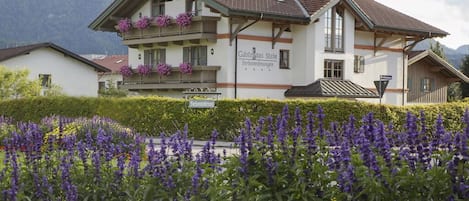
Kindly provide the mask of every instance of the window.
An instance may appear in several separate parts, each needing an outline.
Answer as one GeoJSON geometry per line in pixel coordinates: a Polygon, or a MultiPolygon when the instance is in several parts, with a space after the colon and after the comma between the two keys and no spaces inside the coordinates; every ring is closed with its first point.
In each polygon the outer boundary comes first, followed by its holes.
{"type": "Polygon", "coordinates": [[[98,82],[98,89],[101,90],[105,90],[106,89],[105,82],[98,82]]]}
{"type": "Polygon", "coordinates": [[[184,47],[183,50],[183,61],[186,62],[190,63],[194,66],[206,66],[207,64],[207,46],[194,46],[190,47],[184,47]]]}
{"type": "Polygon", "coordinates": [[[427,93],[433,91],[434,89],[434,79],[428,78],[423,78],[421,81],[421,92],[427,93]]]}
{"type": "Polygon", "coordinates": [[[344,42],[343,37],[344,29],[344,11],[342,8],[334,7],[330,9],[325,13],[325,50],[331,52],[343,52],[344,46],[344,42]]]}
{"type": "Polygon", "coordinates": [[[279,65],[280,69],[287,69],[291,68],[289,66],[289,50],[280,50],[280,63],[279,65]]]}
{"type": "Polygon", "coordinates": [[[41,82],[41,86],[44,88],[50,88],[51,86],[51,75],[49,74],[39,74],[39,78],[41,82]]]}
{"type": "Polygon", "coordinates": [[[362,73],[364,72],[364,68],[365,62],[364,56],[356,55],[355,54],[354,65],[354,72],[357,73],[362,73]]]}
{"type": "Polygon", "coordinates": [[[166,57],[166,53],[165,49],[152,49],[150,50],[145,50],[144,53],[144,64],[147,65],[155,66],[161,63],[165,63],[166,62],[165,57],[166,57]]]}
{"type": "Polygon", "coordinates": [[[117,89],[120,89],[123,84],[123,82],[121,81],[117,81],[117,89]]]}
{"type": "Polygon", "coordinates": [[[324,69],[324,78],[337,79],[342,79],[343,77],[343,63],[345,63],[341,60],[325,60],[324,69]]]}
{"type": "Polygon", "coordinates": [[[186,12],[190,12],[191,13],[195,16],[199,15],[200,9],[202,8],[201,1],[195,0],[186,0],[186,12]]]}
{"type": "Polygon", "coordinates": [[[152,0],[151,11],[152,17],[156,17],[160,15],[164,15],[165,13],[165,0],[152,0]]]}

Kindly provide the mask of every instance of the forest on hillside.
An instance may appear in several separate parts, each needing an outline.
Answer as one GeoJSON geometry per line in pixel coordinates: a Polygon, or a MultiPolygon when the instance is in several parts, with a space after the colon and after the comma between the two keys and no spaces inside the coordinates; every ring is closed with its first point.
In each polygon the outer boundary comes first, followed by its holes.
{"type": "Polygon", "coordinates": [[[35,43],[48,42],[52,42],[60,46],[79,54],[127,54],[127,48],[123,46],[119,37],[114,33],[100,32],[89,29],[88,26],[113,0],[88,0],[84,1],[70,0],[0,0],[0,48],[11,47],[35,43]]]}

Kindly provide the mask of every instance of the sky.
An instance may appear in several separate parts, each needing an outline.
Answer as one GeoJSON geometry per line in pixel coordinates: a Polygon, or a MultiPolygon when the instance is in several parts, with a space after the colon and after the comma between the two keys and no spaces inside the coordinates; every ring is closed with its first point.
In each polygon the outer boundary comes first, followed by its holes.
{"type": "Polygon", "coordinates": [[[451,34],[443,38],[434,38],[438,41],[448,47],[455,49],[462,45],[469,44],[469,9],[469,0],[376,0],[376,1],[412,17],[450,33],[451,34]]]}

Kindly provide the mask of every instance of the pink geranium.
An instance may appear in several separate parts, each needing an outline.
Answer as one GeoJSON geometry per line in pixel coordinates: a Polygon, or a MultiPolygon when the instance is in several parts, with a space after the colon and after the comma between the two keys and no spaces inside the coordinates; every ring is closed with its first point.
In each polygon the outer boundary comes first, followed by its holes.
{"type": "Polygon", "coordinates": [[[131,19],[126,18],[124,19],[119,20],[118,24],[118,28],[120,32],[124,33],[128,32],[132,28],[132,24],[130,20],[131,19]]]}
{"type": "Polygon", "coordinates": [[[141,30],[144,29],[145,29],[150,26],[151,20],[149,17],[145,16],[141,18],[136,22],[136,27],[141,30]]]}
{"type": "Polygon", "coordinates": [[[176,23],[181,27],[186,27],[190,25],[192,21],[192,13],[188,12],[184,13],[182,13],[178,15],[176,19],[176,23]]]}
{"type": "Polygon", "coordinates": [[[171,74],[171,68],[168,64],[162,63],[161,63],[157,65],[157,72],[161,75],[167,76],[171,74]]]}
{"type": "Polygon", "coordinates": [[[167,15],[160,15],[156,18],[156,22],[157,26],[162,27],[167,27],[171,22],[171,17],[167,15]]]}
{"type": "Polygon", "coordinates": [[[190,63],[184,62],[179,65],[180,71],[181,73],[186,74],[192,74],[192,65],[190,63]]]}
{"type": "Polygon", "coordinates": [[[125,65],[121,67],[120,70],[121,75],[125,77],[129,77],[132,76],[133,72],[130,66],[129,65],[125,65]]]}

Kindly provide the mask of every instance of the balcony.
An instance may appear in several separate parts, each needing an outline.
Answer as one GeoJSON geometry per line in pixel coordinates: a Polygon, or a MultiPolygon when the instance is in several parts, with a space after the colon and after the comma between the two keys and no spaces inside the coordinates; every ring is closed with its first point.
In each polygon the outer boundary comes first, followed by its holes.
{"type": "Polygon", "coordinates": [[[158,27],[153,21],[149,28],[141,30],[134,28],[126,33],[122,33],[123,45],[134,46],[141,44],[166,43],[169,42],[175,42],[175,43],[186,40],[193,40],[206,39],[212,41],[216,41],[217,29],[217,22],[220,18],[219,17],[203,16],[195,16],[192,18],[192,22],[190,26],[182,28],[177,25],[175,19],[172,19],[171,24],[166,27],[158,27]]]}
{"type": "Polygon", "coordinates": [[[218,66],[194,66],[193,69],[192,74],[188,75],[187,74],[183,74],[179,71],[179,67],[172,67],[172,73],[168,76],[160,76],[157,72],[153,72],[148,76],[143,76],[139,74],[135,74],[130,77],[124,77],[123,84],[121,87],[122,89],[135,90],[141,90],[164,89],[179,89],[202,88],[216,88],[216,78],[217,72],[222,67],[218,66]]]}

